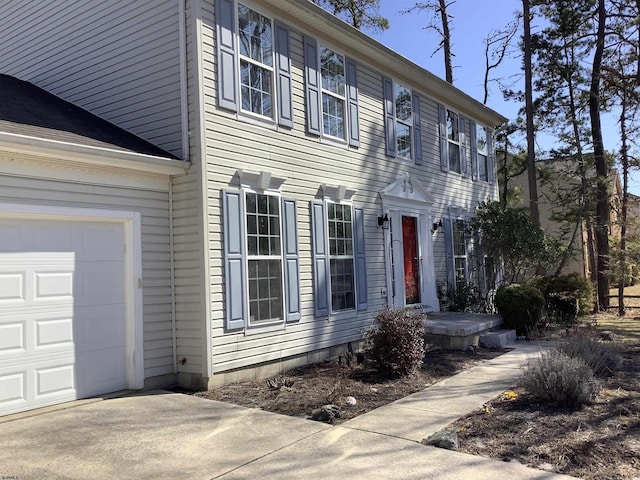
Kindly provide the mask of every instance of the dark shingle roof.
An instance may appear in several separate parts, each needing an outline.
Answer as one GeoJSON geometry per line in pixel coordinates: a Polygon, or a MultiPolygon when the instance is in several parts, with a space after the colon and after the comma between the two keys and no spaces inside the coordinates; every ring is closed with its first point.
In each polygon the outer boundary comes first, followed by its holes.
{"type": "Polygon", "coordinates": [[[168,158],[177,159],[174,155],[127,131],[28,82],[6,75],[0,74],[0,132],[15,134],[88,146],[98,147],[168,158]]]}

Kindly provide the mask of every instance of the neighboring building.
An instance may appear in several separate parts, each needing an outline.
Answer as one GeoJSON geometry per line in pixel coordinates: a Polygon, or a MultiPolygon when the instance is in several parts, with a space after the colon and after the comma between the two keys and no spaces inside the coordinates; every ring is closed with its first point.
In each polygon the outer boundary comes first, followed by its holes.
{"type": "MultiPolygon", "coordinates": [[[[538,163],[538,202],[541,228],[545,231],[560,239],[563,245],[569,245],[573,237],[573,253],[562,270],[562,274],[577,273],[585,278],[592,278],[592,273],[595,269],[596,248],[595,241],[595,224],[584,219],[579,223],[575,221],[579,208],[580,177],[576,171],[576,163],[572,161],[547,160],[538,163]],[[565,218],[567,212],[572,212],[573,217],[565,218]]],[[[620,237],[620,231],[618,219],[620,202],[622,197],[622,189],[618,171],[612,167],[609,174],[610,192],[610,213],[609,224],[610,234],[614,237],[620,237]]],[[[528,208],[529,198],[529,185],[526,171],[509,181],[509,188],[518,187],[521,191],[521,205],[528,208]]],[[[588,183],[592,185],[594,181],[593,174],[590,173],[588,183]]],[[[595,191],[590,198],[595,199],[595,191]]],[[[595,203],[591,207],[595,212],[595,203]]]]}
{"type": "Polygon", "coordinates": [[[0,336],[0,415],[113,390],[172,384],[201,388],[236,379],[260,376],[332,355],[359,341],[377,312],[386,305],[438,311],[437,284],[472,276],[464,227],[479,202],[497,197],[491,133],[505,118],[306,0],[279,1],[193,0],[14,2],[1,2],[0,71],[4,87],[0,92],[0,336]]]}

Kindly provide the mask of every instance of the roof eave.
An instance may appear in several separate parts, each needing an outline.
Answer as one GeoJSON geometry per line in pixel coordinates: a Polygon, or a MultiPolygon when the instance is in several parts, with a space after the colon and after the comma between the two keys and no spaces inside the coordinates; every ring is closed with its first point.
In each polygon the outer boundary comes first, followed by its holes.
{"type": "Polygon", "coordinates": [[[162,175],[184,175],[191,164],[185,161],[133,152],[78,144],[9,133],[0,131],[0,150],[3,150],[46,158],[59,158],[91,165],[102,166],[107,166],[140,171],[162,175]]]}
{"type": "Polygon", "coordinates": [[[343,45],[353,56],[366,62],[380,71],[394,76],[411,84],[438,101],[487,125],[495,127],[507,122],[507,118],[420,66],[340,19],[308,0],[291,0],[286,10],[279,10],[278,15],[297,21],[293,24],[301,24],[313,29],[317,35],[330,38],[336,43],[343,45]]]}

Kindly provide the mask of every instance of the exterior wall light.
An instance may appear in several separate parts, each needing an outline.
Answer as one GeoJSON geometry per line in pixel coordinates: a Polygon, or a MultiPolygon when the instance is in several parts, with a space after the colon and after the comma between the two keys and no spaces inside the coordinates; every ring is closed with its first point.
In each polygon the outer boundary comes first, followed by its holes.
{"type": "Polygon", "coordinates": [[[385,215],[378,216],[377,220],[378,226],[378,227],[383,229],[384,230],[390,229],[389,228],[389,218],[387,213],[383,214],[385,215]]]}

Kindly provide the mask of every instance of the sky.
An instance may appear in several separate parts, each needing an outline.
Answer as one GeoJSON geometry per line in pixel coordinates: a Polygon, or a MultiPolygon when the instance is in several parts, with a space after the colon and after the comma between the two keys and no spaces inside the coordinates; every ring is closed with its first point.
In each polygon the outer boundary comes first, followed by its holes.
{"type": "MultiPolygon", "coordinates": [[[[515,16],[515,12],[521,9],[522,4],[520,0],[458,0],[449,7],[452,41],[454,86],[481,102],[484,94],[483,81],[485,67],[484,40],[490,31],[503,29],[515,16]]],[[[374,38],[417,64],[442,78],[445,77],[443,55],[442,51],[432,54],[440,41],[437,32],[423,27],[428,24],[429,18],[427,11],[405,14],[399,13],[415,5],[416,0],[381,0],[381,15],[389,20],[390,28],[384,32],[376,33],[367,32],[374,38]]],[[[509,119],[516,119],[521,104],[504,100],[496,83],[490,85],[490,92],[487,105],[509,119]]],[[[511,77],[520,78],[520,82],[513,87],[522,89],[521,70],[521,60],[517,58],[505,60],[501,66],[492,72],[492,77],[511,77]]],[[[616,120],[612,115],[602,117],[605,149],[615,151],[619,145],[616,120]]],[[[554,137],[541,135],[537,140],[540,148],[548,150],[553,147],[554,137]]],[[[629,189],[632,194],[640,195],[640,175],[636,174],[630,180],[629,189]]]]}

